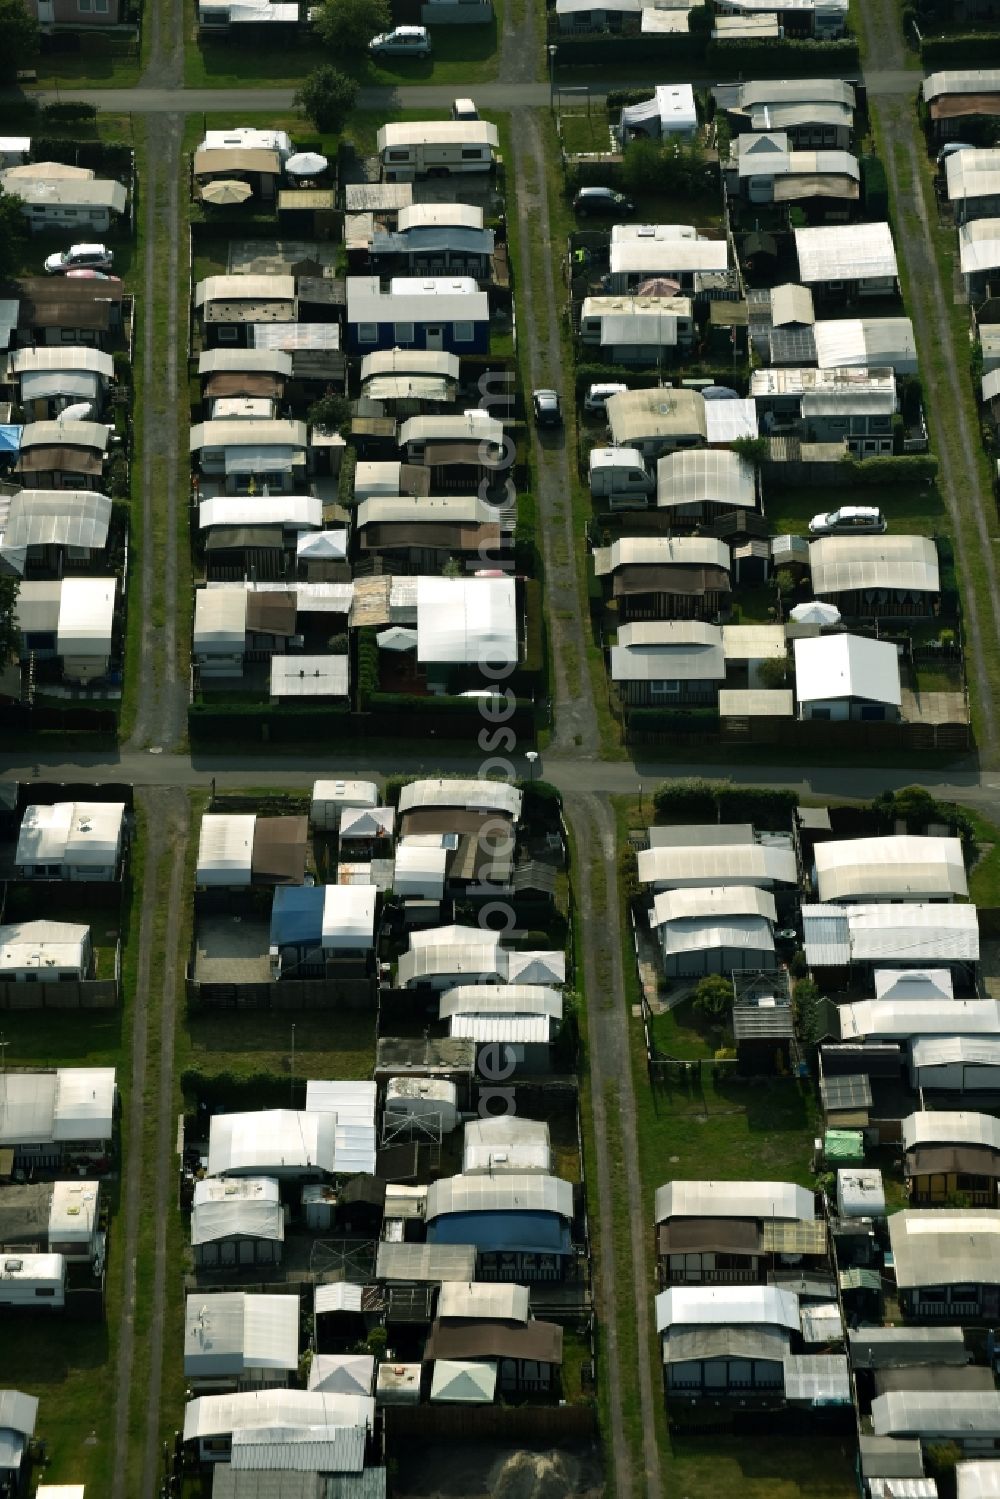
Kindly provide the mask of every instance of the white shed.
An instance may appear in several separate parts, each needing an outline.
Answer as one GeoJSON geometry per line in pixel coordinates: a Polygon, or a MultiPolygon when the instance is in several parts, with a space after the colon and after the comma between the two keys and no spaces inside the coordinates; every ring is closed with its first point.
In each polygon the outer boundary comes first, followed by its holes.
{"type": "Polygon", "coordinates": [[[196,873],[196,884],[204,886],[246,887],[251,883],[252,854],[256,819],[255,814],[205,814],[202,819],[196,873]]]}
{"type": "Polygon", "coordinates": [[[310,821],[313,827],[324,832],[336,832],[339,826],[340,812],[346,808],[376,808],[379,804],[379,790],[374,781],[344,780],[317,780],[313,786],[310,810],[310,821]]]}

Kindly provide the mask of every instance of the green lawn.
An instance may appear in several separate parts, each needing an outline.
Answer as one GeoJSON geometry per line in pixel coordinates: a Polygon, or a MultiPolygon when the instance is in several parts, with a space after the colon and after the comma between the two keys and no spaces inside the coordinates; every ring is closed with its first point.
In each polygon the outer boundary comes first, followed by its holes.
{"type": "Polygon", "coordinates": [[[607,153],[614,148],[610,135],[608,114],[601,101],[597,101],[592,109],[587,111],[564,113],[560,114],[560,130],[562,145],[567,154],[607,153]]]}
{"type": "Polygon", "coordinates": [[[803,534],[810,519],[819,512],[832,510],[843,504],[869,503],[878,505],[886,517],[890,533],[941,534],[947,530],[948,522],[944,503],[934,483],[884,486],[876,490],[861,490],[845,482],[845,486],[788,488],[770,485],[764,498],[767,518],[776,535],[789,531],[803,534]]]}
{"type": "MultiPolygon", "coordinates": [[[[337,65],[357,78],[362,86],[470,85],[496,78],[501,5],[497,5],[498,15],[490,25],[461,27],[442,26],[434,31],[432,58],[375,62],[367,57],[336,59],[337,65]]],[[[200,41],[192,20],[185,51],[185,83],[188,87],[225,89],[252,86],[296,87],[318,63],[331,60],[327,51],[315,41],[305,40],[297,47],[284,44],[272,49],[241,44],[233,39],[200,41]]]]}
{"type": "Polygon", "coordinates": [[[4,1382],[40,1399],[35,1436],[45,1445],[47,1463],[41,1474],[45,1483],[85,1483],[88,1492],[110,1494],[111,1431],[109,1422],[114,1398],[113,1369],[107,1328],[102,1323],[70,1321],[60,1312],[14,1321],[5,1319],[0,1377],[4,1382]]]}
{"type": "Polygon", "coordinates": [[[133,55],[117,50],[112,53],[51,54],[39,57],[36,64],[37,86],[45,90],[64,85],[75,85],[89,89],[119,89],[135,87],[139,79],[141,66],[137,50],[133,55]]]}
{"type": "Polygon", "coordinates": [[[372,1012],[300,1012],[220,1011],[190,1015],[184,1020],[178,1047],[178,1070],[194,1066],[208,1073],[230,1072],[240,1077],[266,1071],[279,1076],[290,1076],[292,1025],[295,1029],[295,1073],[298,1078],[317,1077],[367,1079],[372,1075],[375,1050],[375,1018],[372,1012]]]}
{"type": "Polygon", "coordinates": [[[717,1046],[725,1043],[719,1041],[717,1031],[703,1020],[695,1011],[690,1001],[684,1001],[673,1010],[649,1018],[649,1028],[653,1042],[659,1052],[683,1060],[712,1057],[717,1046]]]}
{"type": "Polygon", "coordinates": [[[783,1433],[762,1433],[759,1438],[718,1435],[703,1436],[670,1434],[668,1453],[661,1453],[666,1492],[689,1499],[803,1499],[857,1499],[852,1446],[845,1437],[799,1436],[783,1433]]]}

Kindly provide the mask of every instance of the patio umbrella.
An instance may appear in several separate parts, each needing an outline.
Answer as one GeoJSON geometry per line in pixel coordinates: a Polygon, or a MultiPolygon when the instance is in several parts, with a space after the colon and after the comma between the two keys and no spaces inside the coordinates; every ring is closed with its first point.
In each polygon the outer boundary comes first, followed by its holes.
{"type": "Polygon", "coordinates": [[[292,155],[285,164],[286,171],[289,176],[307,178],[318,176],[328,168],[328,159],[320,153],[312,152],[303,152],[292,155]]]}
{"type": "Polygon", "coordinates": [[[249,184],[233,179],[221,179],[205,184],[201,189],[202,201],[219,206],[240,204],[246,202],[252,195],[252,189],[249,184]]]}
{"type": "Polygon", "coordinates": [[[82,420],[86,420],[93,415],[93,404],[87,400],[67,405],[56,417],[57,422],[62,422],[82,420]]]}
{"type": "Polygon", "coordinates": [[[841,615],[839,610],[836,606],[817,600],[813,600],[796,605],[790,612],[790,618],[799,623],[827,626],[836,624],[841,621],[841,615]]]}
{"type": "Polygon", "coordinates": [[[398,626],[393,626],[375,635],[378,648],[398,652],[402,652],[417,649],[417,633],[414,629],[398,626]]]}

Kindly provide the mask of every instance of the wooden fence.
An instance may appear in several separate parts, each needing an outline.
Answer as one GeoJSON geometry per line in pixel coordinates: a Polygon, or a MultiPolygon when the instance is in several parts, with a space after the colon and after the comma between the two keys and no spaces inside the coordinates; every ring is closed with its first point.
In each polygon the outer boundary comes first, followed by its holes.
{"type": "Polygon", "coordinates": [[[118,1008],[119,994],[117,980],[94,980],[51,982],[34,982],[0,981],[0,1011],[73,1010],[110,1010],[118,1008]]]}

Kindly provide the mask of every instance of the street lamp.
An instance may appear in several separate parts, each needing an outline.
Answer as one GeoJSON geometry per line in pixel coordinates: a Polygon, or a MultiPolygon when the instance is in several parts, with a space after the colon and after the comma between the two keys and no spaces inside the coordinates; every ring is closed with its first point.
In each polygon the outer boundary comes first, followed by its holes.
{"type": "Polygon", "coordinates": [[[526,751],[525,756],[529,766],[529,778],[532,783],[535,777],[535,766],[539,756],[537,751],[526,751]]]}
{"type": "Polygon", "coordinates": [[[557,49],[556,45],[552,44],[548,46],[550,93],[550,112],[554,107],[554,72],[557,49]]]}

